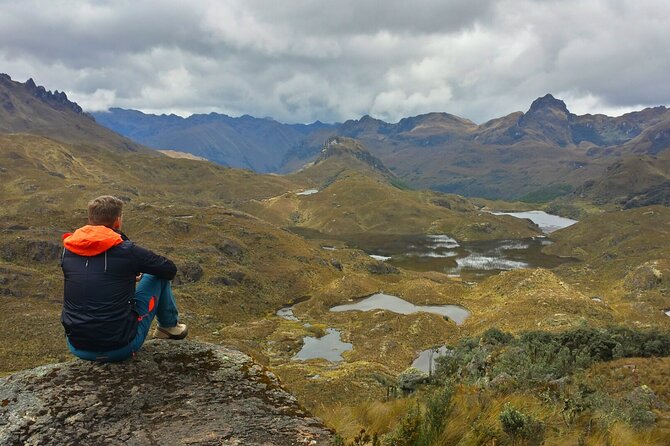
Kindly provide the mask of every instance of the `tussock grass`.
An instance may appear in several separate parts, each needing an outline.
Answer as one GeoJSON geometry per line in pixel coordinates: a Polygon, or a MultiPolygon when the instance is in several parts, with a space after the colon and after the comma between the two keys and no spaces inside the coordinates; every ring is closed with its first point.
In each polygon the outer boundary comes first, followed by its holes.
{"type": "Polygon", "coordinates": [[[403,398],[386,401],[367,401],[357,405],[351,406],[341,403],[327,407],[323,406],[316,411],[317,415],[321,418],[340,435],[350,442],[363,428],[369,433],[383,434],[391,431],[400,421],[408,410],[418,401],[413,398],[403,398]]]}

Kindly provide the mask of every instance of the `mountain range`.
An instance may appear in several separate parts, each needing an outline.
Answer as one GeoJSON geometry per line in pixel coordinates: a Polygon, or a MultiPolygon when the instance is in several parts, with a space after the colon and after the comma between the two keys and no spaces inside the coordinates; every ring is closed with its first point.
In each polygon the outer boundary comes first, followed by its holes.
{"type": "MultiPolygon", "coordinates": [[[[292,174],[263,174],[200,160],[168,157],[102,127],[64,94],[4,77],[0,83],[0,315],[4,336],[0,348],[0,375],[36,365],[70,360],[58,318],[62,307],[61,234],[85,224],[87,200],[101,194],[117,194],[124,202],[124,231],[135,241],[173,259],[180,270],[172,285],[180,307],[180,319],[189,325],[192,339],[235,347],[271,369],[302,405],[353,444],[366,432],[394,435],[396,426],[424,426],[424,407],[437,409],[437,421],[448,428],[438,444],[506,444],[515,441],[500,428],[509,403],[524,411],[516,418],[528,423],[531,414],[546,426],[536,444],[614,444],[623,437],[627,445],[670,444],[670,337],[667,333],[670,283],[670,207],[649,205],[667,198],[669,154],[664,141],[665,109],[650,109],[619,118],[573,116],[558,99],[543,97],[528,111],[482,125],[439,112],[390,124],[367,117],[338,125],[338,135],[326,126],[306,131],[293,148],[284,145],[283,166],[292,174]],[[471,199],[434,190],[413,190],[417,184],[451,184],[453,172],[470,175],[472,189],[487,187],[510,194],[529,189],[539,195],[559,189],[564,196],[545,205],[471,199]],[[463,323],[424,310],[406,315],[387,310],[336,312],[331,309],[383,292],[417,307],[460,306],[471,314],[463,323]],[[418,355],[440,346],[455,351],[447,382],[455,381],[451,402],[433,399],[440,389],[439,380],[423,387],[424,376],[410,366],[418,355]],[[530,220],[489,212],[539,209],[586,210],[590,214],[571,226],[544,235],[530,220]],[[300,361],[296,357],[311,340],[326,341],[333,336],[351,347],[335,362],[318,357],[300,361]],[[501,258],[514,261],[518,270],[494,271],[501,258]],[[587,141],[580,133],[584,119],[596,127],[587,141]],[[419,389],[409,396],[393,391],[409,383],[419,389]],[[534,265],[534,259],[549,256],[553,262],[534,265]],[[488,269],[465,274],[468,264],[488,269]],[[504,182],[519,179],[524,187],[504,182]]],[[[206,390],[221,401],[217,388],[231,383],[210,364],[211,354],[189,355],[169,347],[176,369],[187,372],[158,414],[168,422],[179,414],[170,404],[192,394],[193,377],[204,370],[216,379],[206,390]]],[[[6,396],[0,410],[22,424],[16,441],[35,442],[33,426],[47,434],[65,419],[60,398],[57,419],[27,410],[20,397],[6,396]]],[[[78,408],[87,400],[93,434],[106,429],[116,416],[95,402],[97,397],[115,402],[128,389],[117,385],[102,393],[85,386],[74,397],[78,408]]],[[[139,354],[150,361],[125,363],[134,370],[164,370],[163,358],[149,346],[139,354]]],[[[36,378],[45,390],[63,375],[29,374],[25,395],[32,395],[36,378]]],[[[254,365],[228,370],[241,378],[255,375],[274,396],[274,389],[254,365]]],[[[215,441],[209,434],[192,438],[199,444],[215,441]]],[[[133,400],[134,419],[143,419],[133,400]]],[[[265,398],[253,389],[253,401],[265,398]]]]}
{"type": "Polygon", "coordinates": [[[165,149],[168,155],[206,158],[220,164],[264,172],[282,172],[303,171],[306,165],[317,164],[326,142],[339,135],[358,140],[359,156],[369,157],[385,168],[396,183],[411,187],[496,199],[520,199],[533,202],[546,202],[560,197],[555,207],[556,211],[577,216],[582,212],[574,209],[573,203],[592,203],[622,208],[670,203],[670,118],[670,110],[664,107],[650,108],[616,117],[571,114],[563,102],[550,95],[537,99],[526,113],[518,112],[478,125],[469,120],[445,113],[432,113],[403,119],[394,125],[368,116],[338,124],[283,124],[268,118],[258,119],[247,115],[237,118],[212,113],[184,118],[174,115],[154,116],[131,110],[113,109],[105,113],[87,114],[63,92],[52,92],[31,80],[20,84],[4,74],[0,76],[0,132],[41,135],[84,147],[105,147],[156,155],[148,146],[165,149]]]}
{"type": "Polygon", "coordinates": [[[479,125],[467,119],[445,113],[431,113],[402,119],[396,123],[388,123],[368,116],[335,124],[290,125],[246,115],[238,118],[213,113],[182,118],[174,115],[147,115],[137,111],[117,109],[93,114],[100,123],[126,136],[150,147],[188,152],[222,164],[265,172],[286,173],[297,170],[318,157],[325,141],[332,136],[345,136],[359,140],[373,156],[377,157],[400,179],[412,187],[426,188],[469,196],[547,201],[580,188],[584,182],[601,176],[620,158],[631,156],[665,157],[670,144],[670,110],[662,106],[613,117],[602,115],[577,115],[570,112],[564,102],[548,94],[533,102],[527,112],[516,112],[479,125]]]}
{"type": "Polygon", "coordinates": [[[308,125],[297,124],[291,125],[283,124],[269,118],[261,119],[246,115],[236,118],[216,113],[193,115],[187,118],[174,115],[148,115],[138,111],[112,108],[107,112],[98,112],[92,114],[99,123],[138,142],[157,149],[170,149],[193,154],[227,166],[248,169],[263,173],[279,171],[288,152],[302,141],[311,133],[334,127],[318,122],[308,125]]]}

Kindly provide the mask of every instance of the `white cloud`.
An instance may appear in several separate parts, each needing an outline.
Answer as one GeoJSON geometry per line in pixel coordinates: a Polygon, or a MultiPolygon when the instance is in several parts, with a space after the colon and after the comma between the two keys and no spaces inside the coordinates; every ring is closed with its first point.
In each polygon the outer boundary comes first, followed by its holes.
{"type": "Polygon", "coordinates": [[[375,0],[297,0],[289,3],[266,0],[205,0],[192,2],[174,0],[100,1],[0,1],[0,70],[21,81],[31,77],[51,90],[63,90],[89,110],[111,105],[148,111],[190,113],[216,111],[233,115],[272,116],[284,122],[341,121],[367,114],[395,122],[404,116],[435,111],[446,111],[478,122],[527,108],[534,99],[549,92],[564,99],[571,111],[621,113],[647,105],[670,104],[670,84],[666,80],[670,67],[670,32],[664,19],[670,15],[670,2],[659,0],[566,0],[561,2],[537,0],[390,0],[383,2],[375,0]]]}
{"type": "MultiPolygon", "coordinates": [[[[106,111],[116,103],[116,95],[114,91],[102,89],[97,89],[96,91],[90,94],[84,93],[75,93],[70,95],[76,97],[76,102],[87,111],[91,112],[102,111],[106,111]]],[[[74,99],[73,97],[69,99],[74,99]]]]}

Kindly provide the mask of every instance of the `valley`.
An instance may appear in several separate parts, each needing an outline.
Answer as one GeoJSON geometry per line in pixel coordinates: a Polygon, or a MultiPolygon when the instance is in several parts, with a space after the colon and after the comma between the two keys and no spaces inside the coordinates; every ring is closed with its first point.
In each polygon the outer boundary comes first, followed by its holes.
{"type": "MultiPolygon", "coordinates": [[[[0,375],[39,365],[71,360],[59,321],[62,300],[61,235],[85,224],[87,200],[102,194],[115,194],[125,202],[124,230],[135,242],[173,259],[180,269],[173,288],[193,339],[236,347],[270,368],[303,405],[350,442],[361,430],[389,435],[415,407],[428,407],[433,394],[452,388],[449,442],[508,441],[497,419],[507,402],[543,420],[546,444],[595,444],[624,435],[630,444],[667,444],[670,440],[670,386],[667,380],[670,320],[670,211],[665,200],[668,150],[625,139],[620,122],[636,122],[635,138],[648,138],[665,117],[665,110],[646,110],[623,119],[572,116],[551,98],[544,98],[525,115],[508,117],[482,126],[448,115],[422,117],[392,126],[369,119],[342,124],[348,135],[325,135],[313,160],[289,175],[265,174],[227,167],[207,161],[164,156],[102,128],[76,110],[64,110],[30,96],[40,106],[20,113],[58,114],[64,127],[52,132],[40,124],[3,118],[0,137],[0,312],[5,329],[0,347],[0,375]],[[654,403],[640,409],[653,414],[653,421],[637,424],[613,409],[643,385],[651,389],[654,403]],[[486,145],[450,151],[451,139],[434,136],[445,128],[476,141],[515,137],[510,128],[524,131],[510,150],[486,145]],[[437,373],[439,382],[407,369],[431,349],[450,350],[453,360],[437,373]],[[605,402],[584,406],[567,420],[561,397],[576,401],[582,384],[601,396],[613,383],[622,387],[605,402]],[[574,190],[548,202],[494,201],[490,198],[515,198],[561,180],[574,186],[574,190]],[[418,135],[438,141],[424,151],[442,157],[438,166],[427,156],[419,176],[407,159],[416,157],[416,148],[397,145],[418,135]],[[465,183],[464,159],[490,152],[485,165],[506,171],[493,182],[491,171],[465,183]],[[540,160],[552,158],[551,170],[526,171],[522,161],[507,169],[531,138],[540,160]],[[475,192],[512,181],[519,175],[530,181],[477,199],[445,192],[475,192]],[[570,134],[544,121],[558,114],[569,120],[570,134]],[[443,191],[414,188],[436,186],[438,170],[450,166],[439,178],[450,178],[443,191]],[[619,162],[605,154],[605,144],[618,144],[617,155],[634,154],[619,162]],[[527,374],[512,366],[516,357],[524,360],[527,374]],[[586,121],[598,123],[593,135],[585,133],[586,121]],[[539,346],[557,346],[545,357],[539,346]],[[584,350],[589,345],[604,346],[598,353],[584,350]],[[553,144],[566,144],[557,156],[553,144]],[[655,176],[631,174],[654,171],[655,176]],[[582,168],[573,162],[588,159],[582,168]]],[[[25,104],[28,86],[4,80],[0,85],[11,103],[25,104]]]]}

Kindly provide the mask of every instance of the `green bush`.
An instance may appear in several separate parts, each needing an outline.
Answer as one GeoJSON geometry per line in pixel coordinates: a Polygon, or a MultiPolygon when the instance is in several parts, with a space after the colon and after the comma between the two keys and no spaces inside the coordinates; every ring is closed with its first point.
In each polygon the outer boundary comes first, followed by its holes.
{"type": "Polygon", "coordinates": [[[388,446],[418,446],[419,444],[421,434],[422,416],[421,411],[418,405],[411,407],[399,424],[390,435],[385,438],[384,444],[388,446]]]}
{"type": "Polygon", "coordinates": [[[507,403],[499,414],[499,418],[504,432],[510,436],[513,444],[524,444],[537,445],[542,444],[544,436],[545,427],[543,422],[529,415],[525,414],[514,407],[511,404],[507,403]]]}
{"type": "Polygon", "coordinates": [[[574,187],[568,184],[560,184],[554,185],[545,186],[536,190],[526,194],[519,198],[519,201],[531,203],[547,203],[561,196],[571,193],[574,189],[574,187]]]}
{"type": "Polygon", "coordinates": [[[514,338],[514,336],[508,333],[506,333],[494,327],[493,327],[486,330],[483,334],[481,338],[482,343],[493,345],[506,345],[511,342],[514,338]]]}
{"type": "Polygon", "coordinates": [[[451,355],[438,358],[435,374],[436,379],[456,376],[467,381],[472,382],[486,376],[491,379],[502,373],[510,374],[517,382],[530,386],[565,377],[580,369],[584,369],[596,362],[606,361],[626,357],[670,356],[670,333],[656,330],[636,330],[624,327],[611,327],[606,329],[586,328],[579,328],[560,333],[552,333],[541,331],[526,332],[516,338],[495,328],[489,329],[478,338],[464,339],[451,349],[451,355]]]}
{"type": "Polygon", "coordinates": [[[437,441],[446,427],[446,423],[449,415],[453,407],[451,400],[454,392],[452,385],[440,386],[428,399],[425,410],[422,411],[418,406],[414,406],[410,409],[396,429],[384,439],[384,444],[388,446],[431,446],[437,441]]]}

